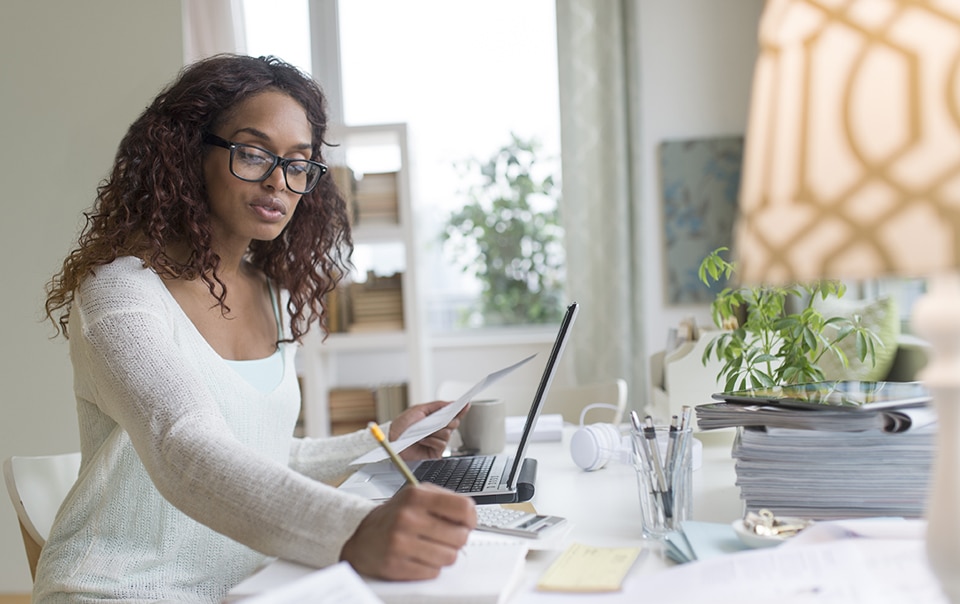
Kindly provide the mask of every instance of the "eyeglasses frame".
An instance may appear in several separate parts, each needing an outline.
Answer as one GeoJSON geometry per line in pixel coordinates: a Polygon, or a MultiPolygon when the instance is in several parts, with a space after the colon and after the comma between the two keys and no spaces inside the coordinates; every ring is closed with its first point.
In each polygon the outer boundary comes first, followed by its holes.
{"type": "Polygon", "coordinates": [[[279,165],[284,177],[284,181],[290,191],[300,195],[306,195],[314,190],[322,177],[328,171],[328,167],[323,163],[306,159],[292,159],[284,158],[270,151],[256,145],[232,142],[209,132],[203,135],[203,143],[230,150],[230,159],[229,168],[232,175],[245,182],[262,182],[268,179],[279,165]],[[238,146],[251,147],[260,151],[273,158],[273,164],[262,177],[255,179],[245,178],[236,173],[233,166],[235,152],[238,146]],[[287,175],[287,166],[292,162],[305,162],[320,167],[320,174],[315,183],[307,191],[298,191],[290,185],[287,175]]]}

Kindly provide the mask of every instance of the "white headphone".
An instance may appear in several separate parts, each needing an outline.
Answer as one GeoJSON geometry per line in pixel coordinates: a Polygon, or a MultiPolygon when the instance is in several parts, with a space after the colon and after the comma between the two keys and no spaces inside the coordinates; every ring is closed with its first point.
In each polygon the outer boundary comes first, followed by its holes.
{"type": "Polygon", "coordinates": [[[616,410],[616,406],[600,403],[595,403],[585,407],[580,416],[580,426],[570,438],[570,454],[575,464],[583,470],[592,471],[600,469],[610,460],[614,460],[630,464],[632,453],[632,445],[629,435],[623,435],[617,427],[608,423],[597,423],[584,426],[584,418],[588,410],[599,407],[616,410]]]}

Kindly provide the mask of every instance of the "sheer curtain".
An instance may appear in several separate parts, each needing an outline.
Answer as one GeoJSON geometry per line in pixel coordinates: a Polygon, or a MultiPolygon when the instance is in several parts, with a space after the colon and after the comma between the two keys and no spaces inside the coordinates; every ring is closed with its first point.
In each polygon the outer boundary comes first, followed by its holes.
{"type": "Polygon", "coordinates": [[[205,57],[224,52],[245,53],[245,43],[242,0],[182,0],[183,40],[184,64],[188,64],[205,57]]]}
{"type": "Polygon", "coordinates": [[[562,215],[566,233],[568,296],[582,304],[575,334],[564,357],[578,384],[621,377],[628,382],[631,408],[642,409],[646,391],[645,376],[646,357],[643,338],[640,245],[640,197],[639,101],[638,52],[636,3],[631,0],[557,0],[557,18],[563,184],[562,215]]]}

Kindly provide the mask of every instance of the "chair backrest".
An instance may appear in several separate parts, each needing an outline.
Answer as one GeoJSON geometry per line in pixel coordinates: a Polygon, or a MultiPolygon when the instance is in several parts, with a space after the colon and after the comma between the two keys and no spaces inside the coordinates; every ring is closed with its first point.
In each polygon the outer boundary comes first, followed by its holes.
{"type": "MultiPolygon", "coordinates": [[[[617,424],[621,422],[626,408],[628,395],[626,381],[619,378],[576,386],[555,386],[550,389],[542,413],[560,413],[565,421],[578,425],[582,410],[589,404],[601,403],[615,407],[615,410],[598,409],[588,412],[585,420],[589,423],[600,421],[617,424]]],[[[495,391],[490,393],[481,393],[480,398],[506,398],[508,415],[526,415],[530,404],[530,392],[495,391]]],[[[437,391],[437,398],[441,400],[452,400],[457,398],[469,389],[472,384],[458,381],[445,381],[440,384],[437,391]]]]}
{"type": "Polygon", "coordinates": [[[565,422],[579,424],[581,414],[584,408],[591,404],[600,403],[614,407],[614,409],[601,408],[594,410],[588,411],[584,419],[585,423],[594,423],[600,421],[607,423],[618,424],[622,421],[626,408],[628,396],[626,380],[618,378],[609,380],[575,386],[561,387],[551,389],[542,413],[561,413],[565,422]]]}
{"type": "Polygon", "coordinates": [[[79,452],[56,455],[29,457],[16,455],[5,460],[3,466],[5,484],[19,520],[31,574],[34,575],[40,551],[47,539],[56,514],[66,495],[77,479],[81,457],[79,452]]]}

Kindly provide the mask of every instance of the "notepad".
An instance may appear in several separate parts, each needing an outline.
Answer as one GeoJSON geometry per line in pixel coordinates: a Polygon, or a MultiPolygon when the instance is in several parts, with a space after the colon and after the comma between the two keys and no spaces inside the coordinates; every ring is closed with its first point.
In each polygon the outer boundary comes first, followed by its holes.
{"type": "MultiPolygon", "coordinates": [[[[325,569],[311,572],[300,578],[283,584],[277,587],[267,589],[255,596],[243,599],[243,604],[301,604],[308,601],[315,604],[338,604],[344,602],[355,604],[377,604],[383,602],[364,583],[361,578],[348,563],[342,562],[325,569]]],[[[228,601],[234,601],[231,597],[228,601]]]]}
{"type": "Polygon", "coordinates": [[[640,548],[633,547],[621,548],[596,547],[575,543],[568,547],[541,577],[537,584],[537,589],[543,591],[589,593],[620,591],[623,580],[640,553],[640,548]]]}
{"type": "Polygon", "coordinates": [[[367,586],[387,604],[429,603],[474,604],[499,604],[507,601],[522,577],[528,547],[516,541],[484,536],[473,533],[467,545],[461,552],[456,563],[443,569],[439,577],[435,580],[392,582],[366,579],[367,586]]]}
{"type": "MultiPolygon", "coordinates": [[[[361,590],[367,590],[387,604],[425,603],[500,604],[507,601],[522,579],[528,547],[518,540],[474,532],[461,552],[456,563],[442,569],[438,578],[431,580],[390,582],[363,578],[361,590]]],[[[290,583],[303,581],[299,586],[322,582],[327,569],[321,571],[289,561],[278,560],[242,582],[231,591],[229,601],[252,596],[267,596],[261,601],[273,603],[270,598],[277,597],[276,603],[291,601],[281,599],[290,583]]]]}

